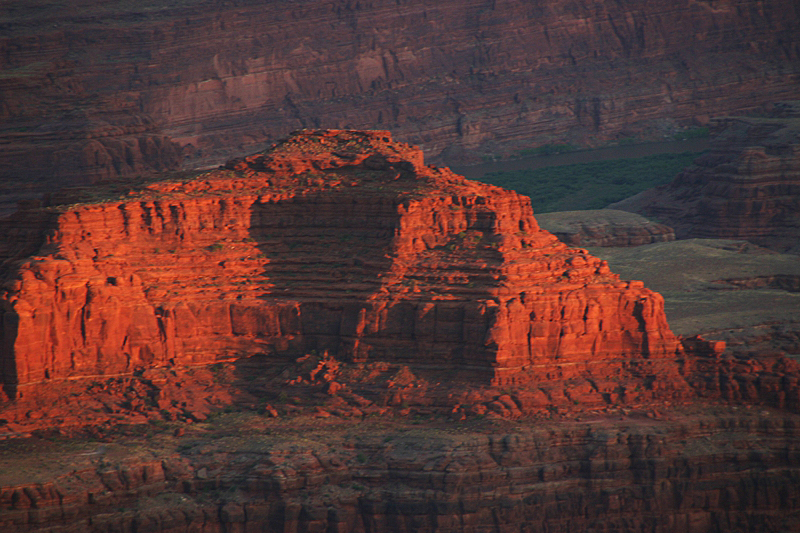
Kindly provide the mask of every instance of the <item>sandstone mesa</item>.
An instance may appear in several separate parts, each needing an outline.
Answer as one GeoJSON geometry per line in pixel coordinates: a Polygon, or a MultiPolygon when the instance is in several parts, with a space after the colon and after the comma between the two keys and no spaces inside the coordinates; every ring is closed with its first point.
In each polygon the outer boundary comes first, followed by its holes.
{"type": "Polygon", "coordinates": [[[155,367],[207,364],[250,356],[327,352],[347,362],[385,361],[446,369],[496,385],[589,378],[598,397],[613,395],[627,378],[643,382],[651,393],[662,390],[677,396],[686,393],[684,348],[667,326],[661,297],[636,282],[620,281],[603,262],[580,249],[571,249],[537,226],[527,197],[489,185],[468,181],[446,169],[425,166],[420,149],[391,141],[389,133],[307,129],[268,151],[229,162],[226,167],[183,181],[161,181],[128,191],[119,199],[24,209],[6,222],[18,232],[5,251],[2,380],[10,398],[60,380],[132,373],[155,367]],[[30,241],[42,243],[38,251],[25,247],[30,241]]]}
{"type": "MultiPolygon", "coordinates": [[[[210,2],[25,2],[0,5],[0,214],[24,198],[21,210],[0,224],[0,531],[14,533],[465,532],[660,532],[799,531],[800,366],[783,353],[724,352],[722,343],[675,337],[665,322],[660,296],[634,282],[624,282],[584,250],[570,250],[539,229],[525,198],[424,166],[420,152],[381,133],[307,131],[275,148],[199,176],[177,174],[142,184],[135,176],[212,163],[265,148],[295,128],[382,128],[422,147],[430,161],[508,155],[549,142],[590,145],[627,138],[660,139],[679,128],[797,96],[799,11],[791,2],[700,1],[607,3],[456,1],[210,2]],[[131,180],[94,189],[51,192],[64,185],[107,182],[120,176],[131,180]]],[[[721,147],[669,190],[684,195],[657,215],[678,234],[733,235],[783,250],[797,242],[796,197],[781,171],[797,172],[785,143],[761,143],[765,122],[728,118],[730,139],[757,139],[752,147],[721,147]],[[686,198],[712,206],[711,217],[686,198]]],[[[670,227],[609,219],[566,228],[574,246],[672,240],[670,227]]]]}

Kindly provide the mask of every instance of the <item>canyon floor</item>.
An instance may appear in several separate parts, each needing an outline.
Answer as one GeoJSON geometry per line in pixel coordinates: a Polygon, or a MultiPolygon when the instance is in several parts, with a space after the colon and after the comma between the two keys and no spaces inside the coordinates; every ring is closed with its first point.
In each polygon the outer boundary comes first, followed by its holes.
{"type": "Polygon", "coordinates": [[[743,241],[720,239],[687,239],[626,248],[591,248],[592,253],[609,261],[612,270],[619,273],[623,279],[638,279],[665,297],[665,309],[671,329],[677,334],[687,336],[700,334],[708,338],[726,341],[729,350],[743,355],[751,352],[782,351],[795,357],[800,357],[800,264],[797,255],[777,253],[743,241]]]}

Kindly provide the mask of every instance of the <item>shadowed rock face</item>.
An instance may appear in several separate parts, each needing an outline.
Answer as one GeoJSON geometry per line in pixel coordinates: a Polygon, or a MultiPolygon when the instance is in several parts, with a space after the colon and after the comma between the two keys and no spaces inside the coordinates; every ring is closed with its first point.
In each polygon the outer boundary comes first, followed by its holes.
{"type": "Polygon", "coordinates": [[[39,0],[28,0],[0,6],[0,94],[1,178],[64,184],[140,174],[176,167],[182,154],[191,163],[221,161],[235,150],[243,154],[258,150],[299,127],[388,128],[402,139],[419,144],[428,154],[453,161],[485,154],[501,155],[550,142],[593,144],[622,136],[662,137],[679,124],[705,123],[710,115],[727,114],[795,96],[800,65],[796,27],[800,24],[796,4],[780,0],[768,0],[755,5],[747,1],[642,0],[621,3],[456,1],[366,2],[179,2],[71,2],[62,7],[39,0]]]}
{"type": "Polygon", "coordinates": [[[394,431],[366,421],[359,436],[336,434],[334,425],[325,430],[307,427],[314,439],[292,437],[291,422],[275,426],[253,417],[236,434],[214,439],[189,427],[186,438],[149,440],[101,445],[84,440],[68,444],[46,442],[40,460],[57,466],[39,483],[20,476],[21,467],[36,469],[28,449],[5,458],[0,496],[1,522],[6,533],[43,533],[51,531],[143,531],[165,533],[184,531],[283,531],[289,533],[314,531],[422,533],[472,531],[518,532],[521,528],[535,533],[596,531],[674,533],[705,533],[711,531],[796,532],[800,523],[795,502],[800,496],[797,480],[799,454],[797,417],[769,411],[758,413],[710,410],[703,414],[664,421],[647,420],[642,415],[577,423],[565,421],[513,427],[489,426],[478,429],[401,428],[394,431]],[[65,455],[70,457],[69,468],[58,463],[65,455]]]}
{"type": "Polygon", "coordinates": [[[669,184],[654,188],[608,207],[637,212],[674,227],[677,238],[724,238],[743,239],[775,250],[799,253],[800,225],[800,102],[777,104],[771,116],[758,118],[748,117],[734,117],[715,120],[715,132],[711,151],[697,159],[693,165],[682,172],[669,184]]]}
{"type": "Polygon", "coordinates": [[[203,364],[260,353],[273,354],[327,351],[348,362],[383,361],[450,369],[496,385],[590,377],[602,393],[606,378],[646,380],[649,390],[678,394],[687,387],[678,369],[684,350],[665,322],[662,298],[637,282],[623,282],[600,260],[579,249],[571,249],[537,226],[527,197],[489,185],[469,181],[447,170],[424,165],[420,149],[392,141],[388,132],[303,131],[271,149],[185,181],[162,181],[125,191],[117,197],[82,202],[20,211],[6,223],[17,237],[4,251],[3,380],[13,396],[17,387],[73,377],[121,374],[158,366],[203,364]]]}

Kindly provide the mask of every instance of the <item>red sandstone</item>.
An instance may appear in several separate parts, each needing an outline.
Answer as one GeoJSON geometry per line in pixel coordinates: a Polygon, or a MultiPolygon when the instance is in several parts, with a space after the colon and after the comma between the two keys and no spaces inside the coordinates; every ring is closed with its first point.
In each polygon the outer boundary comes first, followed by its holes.
{"type": "Polygon", "coordinates": [[[2,347],[2,379],[10,396],[35,392],[49,382],[85,377],[128,374],[148,368],[205,364],[257,354],[281,355],[328,351],[339,359],[355,363],[377,361],[450,369],[455,375],[471,373],[495,384],[582,381],[594,397],[600,403],[628,380],[647,384],[646,393],[676,398],[686,394],[684,349],[665,323],[662,297],[636,282],[621,282],[604,263],[583,250],[569,248],[538,226],[526,197],[489,185],[468,181],[445,169],[424,166],[419,149],[391,141],[388,132],[303,131],[269,151],[229,163],[227,167],[183,181],[162,181],[127,191],[120,198],[33,209],[16,214],[15,222],[29,226],[7,250],[2,347]],[[35,252],[29,242],[43,242],[35,252]]]}
{"type": "Polygon", "coordinates": [[[387,132],[304,131],[271,150],[190,179],[156,181],[142,187],[71,192],[50,197],[50,206],[29,205],[5,223],[10,237],[3,244],[2,378],[7,392],[18,399],[0,406],[0,438],[30,437],[21,448],[6,440],[0,459],[0,529],[7,532],[172,531],[519,531],[675,531],[737,530],[788,531],[797,529],[797,415],[768,409],[756,413],[703,405],[701,415],[673,402],[692,396],[800,411],[800,366],[786,357],[730,358],[721,343],[674,337],[665,323],[661,298],[637,282],[623,282],[584,250],[570,248],[539,228],[525,197],[424,165],[418,149],[391,141],[387,132]],[[153,437],[132,437],[164,423],[178,421],[153,437]],[[219,416],[223,405],[246,411],[219,416]],[[202,422],[214,411],[221,423],[202,422]]]}

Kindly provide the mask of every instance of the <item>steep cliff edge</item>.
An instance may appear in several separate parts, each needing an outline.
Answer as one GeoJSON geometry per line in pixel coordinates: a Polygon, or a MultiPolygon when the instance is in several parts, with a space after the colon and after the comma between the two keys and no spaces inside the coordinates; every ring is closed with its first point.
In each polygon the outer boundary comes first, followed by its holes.
{"type": "Polygon", "coordinates": [[[507,155],[519,150],[557,141],[588,145],[620,137],[661,138],[680,126],[704,123],[711,116],[752,109],[761,104],[795,97],[800,67],[797,32],[800,19],[796,4],[779,0],[758,2],[693,0],[602,3],[530,2],[482,0],[415,1],[247,2],[74,2],[63,6],[40,0],[28,0],[0,6],[0,154],[2,179],[72,183],[174,168],[182,155],[191,162],[219,162],[236,150],[248,154],[300,127],[390,129],[401,139],[421,145],[428,155],[455,161],[480,155],[507,155]]]}
{"type": "Polygon", "coordinates": [[[131,373],[154,367],[206,364],[249,356],[327,352],[349,362],[385,361],[476,374],[478,381],[498,385],[553,380],[590,379],[596,396],[613,393],[626,378],[643,383],[652,394],[680,395],[686,392],[681,344],[667,326],[661,297],[636,282],[622,282],[602,261],[579,249],[571,249],[537,226],[527,198],[496,187],[466,180],[445,169],[424,166],[420,149],[391,141],[388,132],[323,131],[304,131],[266,152],[228,163],[227,167],[183,181],[161,181],[126,191],[121,198],[31,209],[16,215],[20,220],[39,220],[22,240],[39,230],[40,250],[9,247],[5,264],[2,352],[3,381],[10,396],[59,380],[131,373]]]}
{"type": "Polygon", "coordinates": [[[728,117],[714,120],[712,150],[695,161],[694,165],[681,172],[672,182],[614,204],[609,207],[643,214],[673,227],[678,238],[722,238],[743,239],[775,250],[799,253],[800,225],[800,102],[788,102],[776,105],[771,114],[763,117],[728,117]]]}

